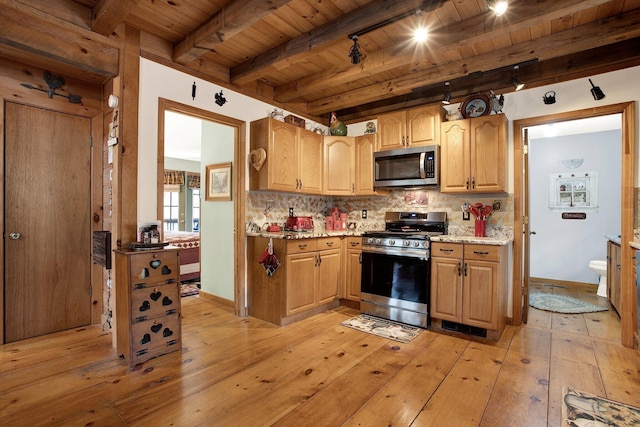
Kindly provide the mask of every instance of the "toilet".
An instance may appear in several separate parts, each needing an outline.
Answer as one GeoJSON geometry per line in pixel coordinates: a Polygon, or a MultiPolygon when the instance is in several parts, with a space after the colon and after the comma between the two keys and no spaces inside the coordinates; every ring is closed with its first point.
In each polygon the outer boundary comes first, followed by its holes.
{"type": "Polygon", "coordinates": [[[599,286],[597,290],[597,296],[603,297],[607,297],[607,260],[593,260],[589,262],[589,268],[600,276],[599,286]]]}

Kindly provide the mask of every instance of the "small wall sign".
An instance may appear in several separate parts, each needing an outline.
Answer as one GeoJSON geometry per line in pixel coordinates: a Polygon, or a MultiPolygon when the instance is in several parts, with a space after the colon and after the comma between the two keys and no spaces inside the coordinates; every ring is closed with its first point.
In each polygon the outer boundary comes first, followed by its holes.
{"type": "Polygon", "coordinates": [[[563,212],[562,215],[562,219],[577,219],[582,220],[586,219],[586,213],[580,212],[563,212]]]}

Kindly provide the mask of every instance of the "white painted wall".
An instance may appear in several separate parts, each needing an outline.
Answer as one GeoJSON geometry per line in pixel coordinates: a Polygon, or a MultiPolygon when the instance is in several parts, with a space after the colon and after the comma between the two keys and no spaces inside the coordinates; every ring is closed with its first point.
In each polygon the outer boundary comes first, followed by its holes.
{"type": "Polygon", "coordinates": [[[530,243],[531,254],[530,259],[531,276],[543,278],[597,284],[598,276],[588,268],[588,261],[596,259],[606,259],[606,242],[605,235],[616,235],[620,234],[621,218],[620,212],[621,200],[621,130],[531,140],[529,156],[530,190],[530,213],[531,229],[537,233],[531,236],[530,243]],[[549,209],[550,186],[549,175],[569,172],[577,174],[587,172],[598,172],[598,208],[596,212],[577,209],[586,213],[586,220],[561,219],[561,213],[572,211],[568,209],[562,211],[549,209]],[[562,159],[585,159],[579,168],[569,169],[562,165],[562,159]]]}

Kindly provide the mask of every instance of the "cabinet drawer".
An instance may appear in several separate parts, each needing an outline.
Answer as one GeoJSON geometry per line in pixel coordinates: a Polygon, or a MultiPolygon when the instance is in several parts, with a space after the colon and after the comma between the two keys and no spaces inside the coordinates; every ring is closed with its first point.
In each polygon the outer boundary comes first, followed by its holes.
{"type": "Polygon", "coordinates": [[[294,254],[299,253],[312,252],[317,250],[317,239],[313,238],[307,239],[301,239],[291,240],[287,242],[287,254],[294,254]]]}
{"type": "Polygon", "coordinates": [[[132,366],[157,356],[174,351],[180,350],[181,344],[180,335],[181,337],[179,313],[162,318],[138,323],[132,325],[132,366]]]}
{"type": "Polygon", "coordinates": [[[499,259],[499,253],[500,247],[493,245],[469,244],[464,244],[464,260],[475,260],[498,261],[499,259]]]}
{"type": "Polygon", "coordinates": [[[143,287],[151,285],[167,283],[176,283],[178,280],[178,254],[175,250],[165,252],[155,252],[147,254],[140,254],[132,255],[130,264],[131,272],[131,287],[136,288],[143,287]]]}
{"type": "Polygon", "coordinates": [[[463,245],[458,243],[438,242],[432,242],[431,247],[431,256],[434,257],[455,258],[460,259],[463,255],[463,245]]]}
{"type": "Polygon", "coordinates": [[[361,249],[362,247],[362,237],[349,237],[348,236],[346,245],[347,249],[361,249]]]}
{"type": "Polygon", "coordinates": [[[323,238],[317,239],[317,250],[322,251],[320,250],[335,249],[340,249],[341,245],[341,241],[340,237],[331,237],[329,238],[323,238]]]}
{"type": "Polygon", "coordinates": [[[180,299],[179,290],[177,284],[168,284],[145,287],[131,291],[131,320],[135,323],[179,312],[180,304],[180,299]]]}

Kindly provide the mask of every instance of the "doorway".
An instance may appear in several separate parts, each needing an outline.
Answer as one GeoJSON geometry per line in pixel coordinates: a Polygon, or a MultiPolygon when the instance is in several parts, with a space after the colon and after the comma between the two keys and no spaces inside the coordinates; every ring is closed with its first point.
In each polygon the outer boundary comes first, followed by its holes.
{"type": "Polygon", "coordinates": [[[85,325],[91,324],[91,178],[91,119],[10,102],[5,102],[5,160],[4,263],[4,310],[5,342],[11,342],[85,325]]]}
{"type": "MultiPolygon", "coordinates": [[[[529,146],[525,137],[530,127],[566,121],[621,113],[622,119],[621,180],[621,206],[620,213],[621,224],[620,233],[622,242],[633,241],[634,217],[635,132],[635,103],[626,103],[578,111],[514,121],[514,201],[514,263],[513,324],[519,325],[526,320],[529,290],[529,238],[532,232],[529,216],[527,193],[524,188],[525,175],[527,170],[529,146]]],[[[633,336],[637,322],[635,289],[632,288],[631,248],[624,244],[623,259],[627,254],[627,260],[622,262],[623,294],[627,299],[620,311],[622,332],[620,341],[624,346],[633,347],[633,336]]]]}
{"type": "Polygon", "coordinates": [[[228,147],[214,146],[220,141],[215,137],[209,137],[207,143],[202,148],[203,157],[201,167],[201,192],[200,215],[198,226],[201,237],[200,271],[201,277],[201,296],[211,298],[217,302],[234,307],[237,315],[246,317],[245,263],[244,259],[245,245],[245,236],[244,223],[246,128],[245,122],[227,117],[208,111],[160,98],[158,110],[158,218],[163,220],[165,153],[165,112],[170,111],[202,120],[203,135],[223,135],[223,141],[233,141],[233,146],[227,154],[232,162],[232,175],[231,200],[225,203],[205,201],[207,180],[205,168],[210,159],[218,158],[212,152],[230,149],[228,147]],[[216,267],[214,262],[228,256],[228,262],[224,266],[216,267]],[[233,282],[233,289],[221,288],[219,284],[233,282]],[[221,281],[222,276],[227,278],[221,281]]]}

